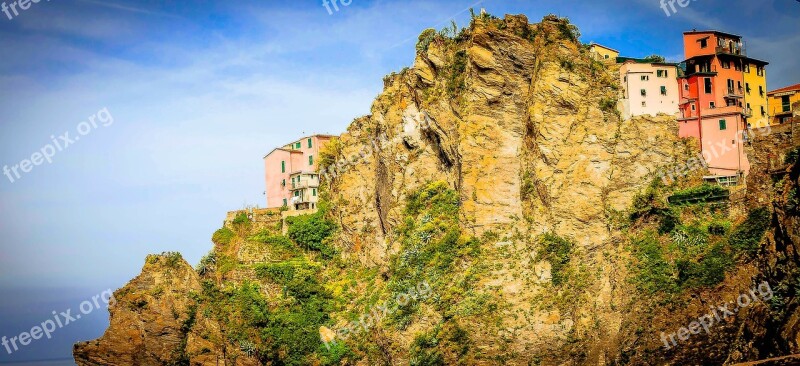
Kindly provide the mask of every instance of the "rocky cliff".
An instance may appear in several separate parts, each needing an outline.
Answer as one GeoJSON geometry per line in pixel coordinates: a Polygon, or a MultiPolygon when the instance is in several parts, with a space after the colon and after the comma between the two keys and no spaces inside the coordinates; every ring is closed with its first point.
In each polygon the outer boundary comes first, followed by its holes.
{"type": "Polygon", "coordinates": [[[678,139],[675,117],[665,116],[621,120],[615,108],[620,94],[617,69],[591,59],[574,24],[552,15],[533,25],[523,16],[494,17],[483,14],[464,29],[427,30],[420,36],[414,66],[386,77],[384,91],[376,98],[370,115],[356,119],[341,137],[330,144],[322,159],[325,178],[320,214],[287,219],[285,236],[280,232],[280,212],[242,212],[232,215],[214,235],[214,250],[194,270],[174,255],[149,257],[141,275],[117,293],[118,305],[111,309],[112,325],[101,339],[76,345],[75,358],[79,365],[356,364],[456,364],[567,365],[727,363],[755,360],[797,352],[796,257],[793,247],[797,225],[792,209],[797,191],[791,152],[794,142],[782,140],[784,179],[779,188],[762,159],[781,133],[755,140],[750,153],[758,165],[746,192],[699,185],[703,170],[688,172],[685,178],[667,185],[656,178],[661,170],[689,161],[694,143],[678,139]],[[775,297],[762,297],[710,331],[683,338],[680,329],[718,305],[767,281],[775,297]],[[716,197],[686,205],[669,205],[668,197],[716,197]],[[680,342],[664,343],[674,332],[680,342]]]}

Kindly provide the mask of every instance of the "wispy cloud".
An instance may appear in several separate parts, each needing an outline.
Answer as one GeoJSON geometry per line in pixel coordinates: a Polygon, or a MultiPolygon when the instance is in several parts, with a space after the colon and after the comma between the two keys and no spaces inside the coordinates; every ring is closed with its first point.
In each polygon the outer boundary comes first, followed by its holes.
{"type": "Polygon", "coordinates": [[[80,2],[97,6],[123,11],[156,16],[175,18],[182,18],[177,15],[149,10],[119,4],[111,2],[104,2],[93,0],[77,0],[80,2]]]}

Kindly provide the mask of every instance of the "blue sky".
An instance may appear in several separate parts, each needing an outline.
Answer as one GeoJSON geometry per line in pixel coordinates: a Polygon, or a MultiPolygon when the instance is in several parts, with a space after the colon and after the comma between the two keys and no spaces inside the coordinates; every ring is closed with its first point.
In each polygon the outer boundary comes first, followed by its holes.
{"type": "MultiPolygon", "coordinates": [[[[96,294],[108,288],[119,288],[138,273],[148,252],[179,251],[193,264],[211,248],[210,235],[220,226],[226,211],[264,202],[262,156],[271,149],[306,133],[341,133],[353,118],[368,113],[373,99],[382,88],[382,76],[412,64],[416,37],[425,27],[443,28],[451,18],[466,26],[469,6],[496,14],[525,13],[534,23],[550,12],[568,17],[581,28],[583,42],[598,42],[620,50],[626,56],[661,54],[674,61],[682,57],[681,31],[711,28],[744,35],[750,56],[770,61],[768,80],[770,90],[800,82],[796,53],[800,46],[800,3],[795,0],[695,1],[668,18],[657,0],[578,1],[574,0],[373,1],[357,0],[330,15],[320,1],[191,1],[62,0],[36,3],[10,20],[0,12],[0,166],[17,164],[51,142],[51,138],[72,130],[105,107],[115,119],[107,128],[102,125],[53,158],[53,163],[38,166],[13,183],[0,175],[0,308],[7,310],[0,321],[0,336],[16,334],[47,318],[51,311],[75,305],[79,294],[96,294]],[[38,312],[42,296],[55,297],[54,308],[38,312]]],[[[71,338],[66,337],[59,343],[38,345],[44,351],[15,354],[15,359],[68,355],[71,338]]],[[[102,321],[74,329],[72,338],[92,338],[102,333],[102,321]]]]}

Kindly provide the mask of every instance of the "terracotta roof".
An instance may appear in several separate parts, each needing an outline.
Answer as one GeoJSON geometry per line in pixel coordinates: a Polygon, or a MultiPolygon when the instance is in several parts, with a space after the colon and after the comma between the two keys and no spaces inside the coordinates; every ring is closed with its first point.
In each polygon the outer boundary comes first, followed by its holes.
{"type": "Polygon", "coordinates": [[[771,91],[770,90],[767,94],[769,95],[783,92],[794,91],[800,91],[800,84],[794,84],[796,85],[789,86],[771,91]]]}

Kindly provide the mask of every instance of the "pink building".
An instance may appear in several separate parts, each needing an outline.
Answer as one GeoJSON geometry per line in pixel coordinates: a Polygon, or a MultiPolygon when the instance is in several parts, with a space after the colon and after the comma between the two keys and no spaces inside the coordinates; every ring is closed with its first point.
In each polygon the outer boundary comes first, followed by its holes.
{"type": "Polygon", "coordinates": [[[312,135],[273,150],[264,157],[265,167],[266,198],[267,208],[276,208],[285,206],[292,210],[301,210],[316,209],[319,192],[319,176],[318,171],[319,151],[335,136],[323,135],[312,135]]]}

